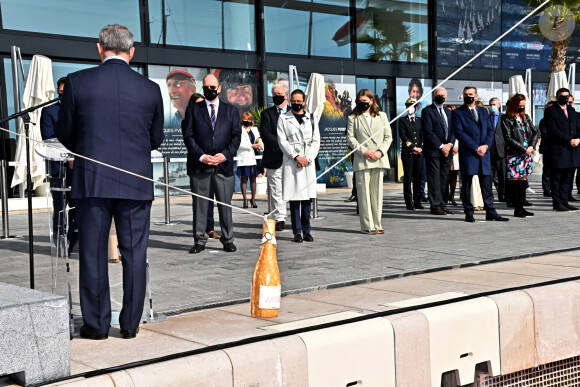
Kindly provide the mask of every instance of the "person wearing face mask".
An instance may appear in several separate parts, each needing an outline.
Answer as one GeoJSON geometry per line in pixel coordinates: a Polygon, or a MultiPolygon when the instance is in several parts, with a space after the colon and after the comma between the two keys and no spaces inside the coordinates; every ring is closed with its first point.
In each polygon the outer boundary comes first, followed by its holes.
{"type": "Polygon", "coordinates": [[[350,148],[356,150],[353,154],[353,160],[352,167],[356,177],[357,191],[361,232],[365,234],[385,234],[381,221],[383,200],[383,177],[385,169],[390,168],[387,153],[392,141],[392,134],[386,113],[380,111],[374,95],[369,89],[362,89],[357,93],[356,102],[356,107],[348,118],[347,125],[347,143],[350,148]]]}
{"type": "Polygon", "coordinates": [[[428,197],[430,205],[430,212],[434,215],[443,215],[454,214],[454,212],[447,209],[448,197],[449,193],[448,188],[449,177],[453,154],[453,150],[455,143],[455,135],[450,125],[451,119],[451,111],[443,106],[447,96],[447,91],[443,88],[439,88],[434,91],[433,103],[422,110],[421,125],[424,145],[423,150],[427,168],[428,197]]]}
{"type": "Polygon", "coordinates": [[[536,146],[539,136],[538,132],[528,115],[525,114],[525,110],[526,100],[524,95],[520,94],[515,94],[508,102],[506,114],[502,116],[501,123],[501,129],[505,137],[505,150],[507,161],[507,180],[508,189],[514,208],[514,217],[521,217],[534,216],[534,213],[524,210],[524,204],[526,192],[526,182],[527,178],[532,172],[532,153],[536,146]]]}
{"type": "MultiPolygon", "coordinates": [[[[213,188],[218,202],[230,204],[232,198],[234,186],[234,178],[233,174],[234,158],[240,145],[242,132],[238,109],[232,105],[219,99],[221,87],[217,78],[212,74],[207,74],[203,80],[203,92],[205,100],[194,104],[188,107],[181,128],[185,145],[188,151],[187,162],[187,172],[190,178],[191,191],[203,197],[209,197],[211,188],[213,188]]],[[[197,254],[204,250],[208,239],[204,234],[206,230],[208,200],[193,196],[194,245],[188,253],[197,254]]],[[[222,233],[220,240],[225,252],[235,252],[232,208],[218,204],[219,220],[222,233]]]]}
{"type": "Polygon", "coordinates": [[[490,151],[492,174],[492,180],[498,194],[498,201],[501,202],[509,201],[509,198],[506,198],[506,185],[507,167],[505,155],[505,146],[504,135],[502,130],[501,121],[502,115],[500,111],[501,105],[499,98],[494,97],[489,100],[490,123],[494,131],[494,135],[492,144],[490,151]]]}
{"type": "MultiPolygon", "coordinates": [[[[66,198],[65,204],[74,207],[74,204],[70,202],[70,195],[61,191],[51,189],[56,188],[60,189],[62,184],[62,176],[60,176],[60,163],[56,161],[47,162],[50,179],[51,194],[53,203],[53,214],[52,239],[56,240],[59,224],[64,225],[63,194],[66,198]]],[[[59,101],[42,109],[40,121],[40,126],[41,136],[43,140],[52,139],[56,137],[54,129],[58,120],[58,114],[62,103],[59,101]]],[[[78,234],[76,224],[75,209],[69,209],[68,220],[69,229],[67,232],[67,238],[69,242],[69,254],[73,250],[78,239],[78,234]]],[[[65,168],[65,177],[66,185],[70,186],[72,178],[72,172],[73,162],[69,161],[67,170],[65,168]]],[[[57,91],[58,97],[62,97],[66,81],[66,77],[60,77],[57,82],[57,91]]],[[[65,232],[61,225],[60,236],[65,232]]]]}
{"type": "Polygon", "coordinates": [[[464,104],[452,112],[451,127],[459,141],[459,159],[462,178],[461,197],[463,204],[466,222],[475,222],[473,214],[474,209],[470,199],[470,194],[473,176],[478,175],[486,214],[486,221],[505,221],[510,220],[499,215],[494,207],[493,200],[493,194],[491,186],[491,165],[489,149],[492,145],[494,133],[487,109],[476,105],[477,89],[473,86],[466,86],[463,91],[463,98],[464,104]]]}
{"type": "Polygon", "coordinates": [[[248,112],[244,112],[241,116],[242,130],[241,142],[236,156],[237,160],[237,174],[240,178],[242,195],[244,201],[243,208],[248,208],[247,193],[247,183],[249,178],[251,189],[251,207],[258,208],[255,201],[256,187],[256,177],[258,174],[255,150],[260,152],[263,148],[258,130],[254,125],[254,120],[252,114],[248,112]]]}
{"type": "Polygon", "coordinates": [[[399,135],[401,139],[401,157],[403,168],[404,197],[407,210],[424,209],[421,203],[421,193],[420,188],[423,163],[423,158],[422,151],[423,143],[421,127],[421,122],[415,115],[416,110],[415,99],[409,98],[405,104],[408,114],[398,120],[398,125],[399,135]]]}
{"type": "Polygon", "coordinates": [[[313,238],[311,234],[310,218],[311,210],[311,199],[316,198],[316,174],[315,159],[318,154],[320,145],[320,135],[318,125],[313,116],[305,111],[305,95],[302,90],[296,89],[291,94],[291,110],[279,116],[277,127],[277,134],[279,146],[283,154],[282,173],[282,192],[283,200],[289,201],[294,242],[300,243],[304,241],[312,242],[313,238]]]}
{"type": "Polygon", "coordinates": [[[567,88],[560,88],[556,94],[556,103],[545,110],[544,120],[548,137],[548,153],[550,154],[551,168],[551,174],[550,179],[553,207],[554,211],[563,211],[578,210],[578,208],[569,204],[568,196],[570,180],[570,176],[574,168],[580,167],[580,149],[578,146],[580,143],[580,118],[575,110],[567,104],[569,99],[570,93],[567,88]]]}
{"type": "Polygon", "coordinates": [[[272,95],[274,106],[268,108],[263,111],[259,128],[260,135],[264,144],[264,149],[262,161],[262,167],[266,169],[266,174],[271,205],[271,209],[275,209],[273,216],[276,221],[276,231],[283,231],[285,226],[285,220],[287,212],[286,205],[282,195],[282,168],[283,154],[278,143],[277,127],[279,116],[286,114],[290,107],[288,103],[289,97],[287,84],[282,81],[274,85],[272,89],[272,95]]]}

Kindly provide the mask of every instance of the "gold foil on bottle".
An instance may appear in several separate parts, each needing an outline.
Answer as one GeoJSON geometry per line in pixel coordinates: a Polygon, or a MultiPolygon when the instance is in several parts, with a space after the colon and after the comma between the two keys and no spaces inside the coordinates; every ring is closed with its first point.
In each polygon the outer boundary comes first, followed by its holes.
{"type": "MultiPolygon", "coordinates": [[[[251,313],[252,317],[272,318],[278,316],[279,312],[279,308],[273,309],[268,309],[260,308],[260,287],[280,287],[280,277],[276,254],[276,245],[271,242],[271,238],[266,238],[261,247],[261,252],[255,267],[252,284],[251,301],[251,313]]],[[[269,219],[263,224],[263,238],[268,232],[275,238],[275,220],[269,219]]]]}

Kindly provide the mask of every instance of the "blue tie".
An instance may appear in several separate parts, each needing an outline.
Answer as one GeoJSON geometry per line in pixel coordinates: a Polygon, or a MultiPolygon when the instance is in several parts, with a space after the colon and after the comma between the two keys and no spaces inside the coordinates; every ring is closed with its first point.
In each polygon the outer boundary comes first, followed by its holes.
{"type": "Polygon", "coordinates": [[[494,130],[497,127],[498,115],[496,114],[493,115],[494,123],[494,130]]]}
{"type": "Polygon", "coordinates": [[[215,130],[216,119],[215,108],[213,104],[210,104],[211,112],[211,116],[210,116],[212,128],[212,130],[215,130]]]}
{"type": "Polygon", "coordinates": [[[281,108],[277,108],[278,114],[279,116],[281,114],[282,110],[281,108]]]}
{"type": "Polygon", "coordinates": [[[448,125],[443,114],[443,110],[442,108],[438,108],[439,114],[440,112],[441,120],[442,120],[445,132],[445,139],[447,142],[448,138],[448,125]]]}

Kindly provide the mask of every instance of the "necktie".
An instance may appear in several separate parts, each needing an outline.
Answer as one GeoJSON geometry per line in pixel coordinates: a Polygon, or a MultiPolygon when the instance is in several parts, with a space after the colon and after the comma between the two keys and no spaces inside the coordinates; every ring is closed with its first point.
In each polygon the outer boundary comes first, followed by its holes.
{"type": "Polygon", "coordinates": [[[415,117],[410,117],[411,123],[414,124],[415,122],[415,117]]]}
{"type": "Polygon", "coordinates": [[[497,126],[498,118],[498,116],[496,113],[494,116],[493,114],[493,118],[494,122],[493,124],[494,130],[497,126]]]}
{"type": "Polygon", "coordinates": [[[278,114],[279,116],[281,114],[282,110],[281,108],[277,108],[278,114]]]}
{"type": "Polygon", "coordinates": [[[212,127],[212,130],[215,130],[216,119],[215,108],[214,104],[210,104],[211,112],[210,118],[212,127]]]}
{"type": "Polygon", "coordinates": [[[442,108],[438,108],[440,116],[441,116],[441,120],[442,120],[445,132],[445,139],[447,142],[448,136],[448,125],[446,120],[444,116],[444,114],[442,108]]]}
{"type": "Polygon", "coordinates": [[[470,110],[476,121],[478,121],[478,117],[476,112],[475,109],[475,108],[471,109],[470,110]]]}
{"type": "Polygon", "coordinates": [[[563,106],[563,110],[567,118],[569,118],[567,111],[566,105],[564,108],[563,106]]]}

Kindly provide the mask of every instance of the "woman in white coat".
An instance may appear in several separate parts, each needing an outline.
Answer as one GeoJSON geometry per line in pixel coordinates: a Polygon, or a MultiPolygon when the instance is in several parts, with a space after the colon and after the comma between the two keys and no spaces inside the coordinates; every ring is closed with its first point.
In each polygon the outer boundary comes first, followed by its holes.
{"type": "Polygon", "coordinates": [[[307,241],[312,243],[313,239],[311,233],[310,219],[311,209],[311,199],[316,197],[316,176],[315,159],[318,154],[320,143],[320,136],[318,126],[312,116],[304,111],[305,103],[305,96],[302,90],[297,89],[291,93],[291,110],[279,116],[277,128],[278,142],[283,155],[282,174],[282,192],[283,200],[290,202],[290,207],[292,227],[295,242],[307,241]]]}
{"type": "Polygon", "coordinates": [[[352,149],[357,149],[353,154],[353,170],[355,174],[360,217],[361,231],[366,234],[385,234],[381,223],[383,196],[383,181],[384,169],[390,168],[387,153],[392,141],[391,130],[386,113],[379,111],[379,107],[375,101],[374,94],[368,89],[361,89],[357,94],[355,110],[348,118],[347,127],[347,144],[352,149]],[[360,144],[372,137],[371,139],[359,148],[360,144]]]}
{"type": "Polygon", "coordinates": [[[259,151],[263,150],[263,148],[258,130],[254,125],[253,115],[248,112],[244,112],[241,116],[242,132],[240,145],[236,154],[237,162],[237,169],[236,174],[240,177],[241,189],[244,202],[243,208],[248,208],[247,193],[247,185],[248,179],[250,180],[251,194],[251,204],[253,208],[258,208],[255,201],[256,189],[256,177],[258,174],[255,150],[259,151]]]}

